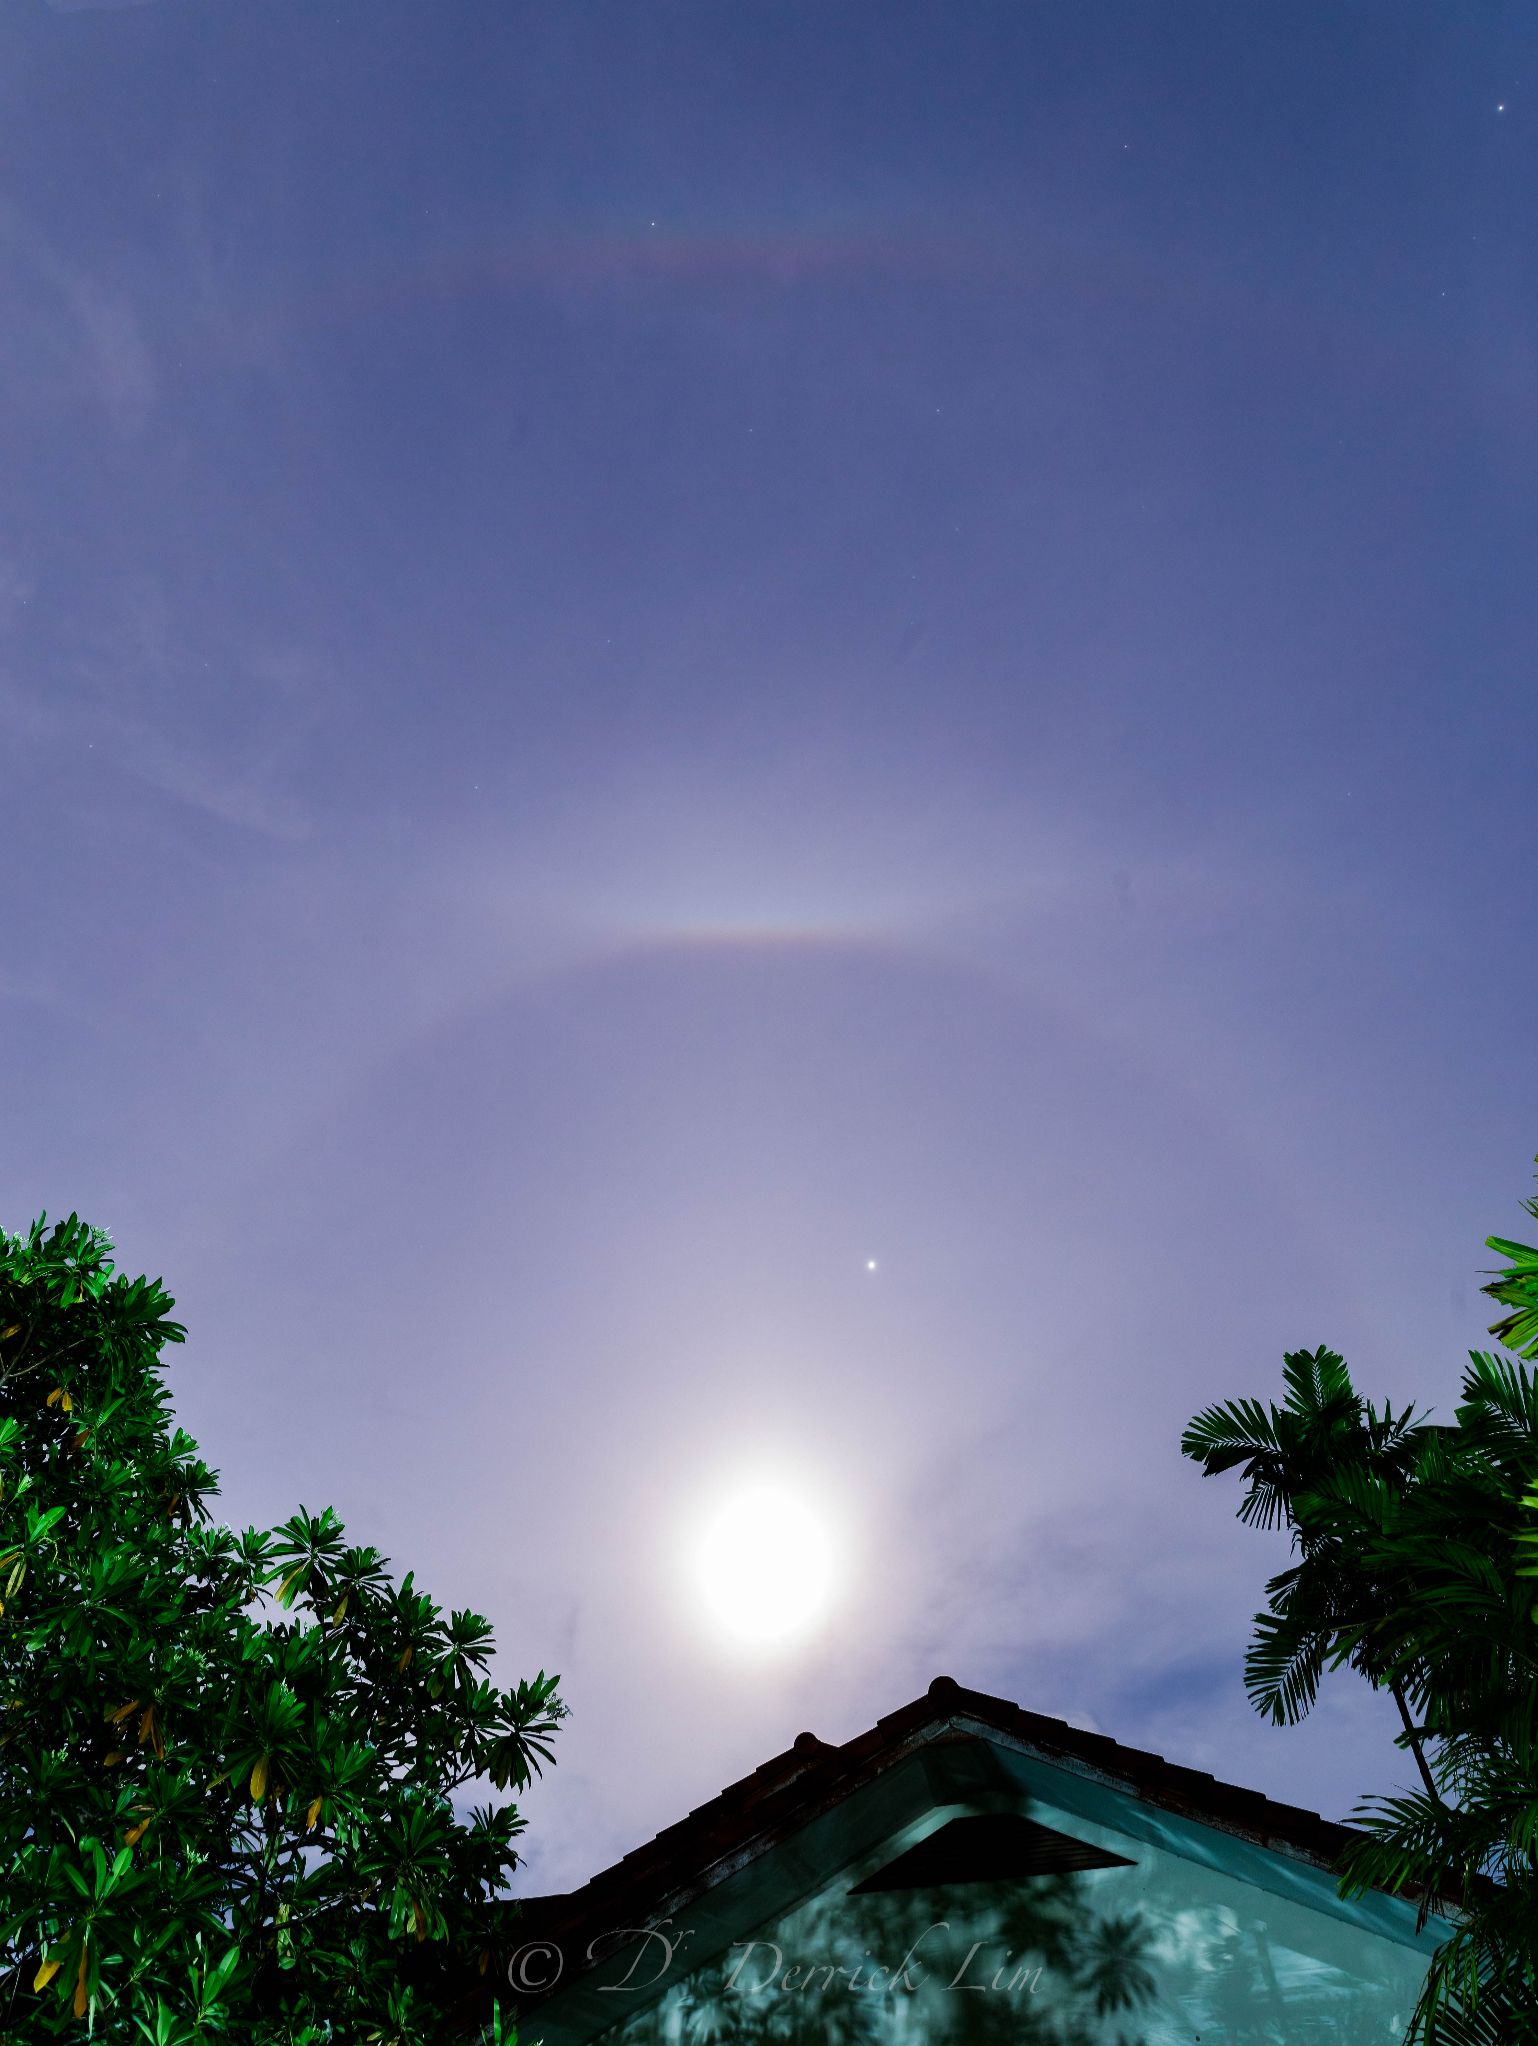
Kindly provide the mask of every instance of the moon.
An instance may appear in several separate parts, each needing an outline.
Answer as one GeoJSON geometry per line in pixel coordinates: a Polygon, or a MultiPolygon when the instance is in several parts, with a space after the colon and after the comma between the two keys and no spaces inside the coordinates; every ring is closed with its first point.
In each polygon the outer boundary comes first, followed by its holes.
{"type": "Polygon", "coordinates": [[[836,1545],[827,1517],[800,1491],[776,1479],[745,1480],[719,1500],[702,1521],[693,1562],[697,1591],[713,1632],[737,1647],[762,1651],[788,1647],[812,1634],[830,1609],[838,1575],[836,1545]]]}

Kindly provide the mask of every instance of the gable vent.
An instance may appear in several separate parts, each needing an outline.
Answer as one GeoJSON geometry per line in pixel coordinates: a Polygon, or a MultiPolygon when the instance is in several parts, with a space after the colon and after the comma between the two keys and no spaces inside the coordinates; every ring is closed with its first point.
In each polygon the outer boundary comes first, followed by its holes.
{"type": "Polygon", "coordinates": [[[1006,1880],[1135,1865],[1129,1860],[1015,1814],[982,1814],[955,1818],[850,1889],[850,1895],[1006,1880]]]}

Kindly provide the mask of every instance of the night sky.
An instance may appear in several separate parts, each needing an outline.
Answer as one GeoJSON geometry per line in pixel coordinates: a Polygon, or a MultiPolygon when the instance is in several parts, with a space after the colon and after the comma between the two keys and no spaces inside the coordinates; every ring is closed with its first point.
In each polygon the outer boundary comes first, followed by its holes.
{"type": "Polygon", "coordinates": [[[573,1713],[530,1811],[528,1890],[572,1885],[811,1728],[847,1739],[940,1673],[1334,1815],[1405,1779],[1392,1714],[1341,1676],[1304,1730],[1263,1726],[1240,1683],[1249,1619],[1286,1547],[1235,1522],[1238,1495],[1179,1456],[1181,1426],[1212,1399],[1279,1392],[1283,1350],[1333,1344],[1372,1395],[1452,1407],[1465,1351],[1485,1342],[1484,1236],[1522,1233],[1538,1135],[1532,907],[1538,726],[1538,10],[1499,4],[615,4],[457,0],[7,0],[0,26],[1,1221],[78,1209],[173,1291],[192,1333],[169,1378],[238,1527],[328,1505],[436,1597],[496,1624],[499,1680],[557,1668],[573,1713]],[[780,1653],[745,1656],[705,1622],[683,1559],[712,1498],[765,1467],[788,1476],[836,1532],[842,1581],[822,1625],[780,1653]]]}

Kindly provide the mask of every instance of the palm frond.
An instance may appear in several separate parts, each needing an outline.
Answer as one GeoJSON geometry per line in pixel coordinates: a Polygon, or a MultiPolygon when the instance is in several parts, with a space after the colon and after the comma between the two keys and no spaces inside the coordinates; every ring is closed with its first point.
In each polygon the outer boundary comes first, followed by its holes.
{"type": "Polygon", "coordinates": [[[1488,1332],[1518,1356],[1530,1360],[1538,1356],[1538,1249],[1495,1236],[1486,1239],[1486,1247],[1508,1260],[1506,1269],[1493,1275],[1490,1283],[1481,1289],[1488,1297],[1515,1310],[1503,1320],[1490,1326],[1488,1332]]]}
{"type": "Polygon", "coordinates": [[[1309,1421],[1354,1419],[1361,1406],[1344,1359],[1338,1354],[1323,1346],[1313,1352],[1299,1351],[1285,1355],[1283,1374],[1288,1393],[1286,1404],[1294,1414],[1309,1421]]]}
{"type": "Polygon", "coordinates": [[[1496,1453],[1521,1459],[1526,1470],[1538,1452],[1538,1375],[1508,1358],[1481,1351],[1472,1351],[1462,1387],[1462,1403],[1456,1413],[1467,1438],[1496,1453]]]}
{"type": "Polygon", "coordinates": [[[1209,1408],[1193,1419],[1181,1437],[1181,1452],[1204,1465],[1209,1474],[1228,1469],[1252,1457],[1279,1450],[1276,1410],[1255,1399],[1239,1399],[1209,1408]]]}
{"type": "Polygon", "coordinates": [[[1246,1691],[1255,1710],[1279,1725],[1297,1724],[1313,1706],[1329,1655],[1334,1631],[1332,1627],[1290,1610],[1256,1616],[1254,1637],[1245,1655],[1244,1678],[1246,1691]]]}

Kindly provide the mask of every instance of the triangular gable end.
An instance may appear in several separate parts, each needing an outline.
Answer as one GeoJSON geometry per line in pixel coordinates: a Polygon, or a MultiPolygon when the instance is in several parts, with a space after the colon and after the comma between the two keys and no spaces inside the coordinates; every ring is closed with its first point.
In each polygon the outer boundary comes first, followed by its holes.
{"type": "Polygon", "coordinates": [[[879,2046],[929,2038],[1187,2046],[1196,2035],[1362,2042],[1400,2038],[1444,1924],[1435,1919],[1417,1936],[1414,1905],[1379,1894],[1344,1902],[1321,1849],[1344,1828],[1253,1798],[1256,1825],[1242,1827],[1229,1809],[1195,1816],[1189,1782],[1140,1795],[1120,1757],[1244,1801],[1253,1797],[1068,1728],[1072,1747],[1098,1746],[1096,1763],[1062,1745],[1050,1756],[1006,1717],[1019,1708],[941,1685],[843,1750],[809,1738],[569,1899],[550,1899],[514,1924],[506,1966],[524,2038],[556,2046],[693,2046],[693,2041],[856,2040],[879,2046]],[[1266,1830],[1306,1819],[1321,1832],[1289,1841],[1266,1830]],[[721,1806],[739,1811],[736,1839],[721,1806]]]}

